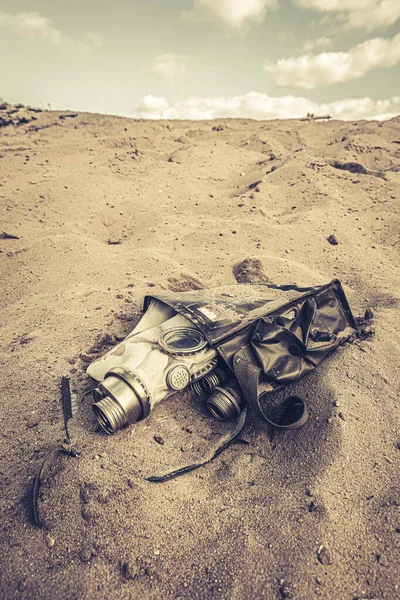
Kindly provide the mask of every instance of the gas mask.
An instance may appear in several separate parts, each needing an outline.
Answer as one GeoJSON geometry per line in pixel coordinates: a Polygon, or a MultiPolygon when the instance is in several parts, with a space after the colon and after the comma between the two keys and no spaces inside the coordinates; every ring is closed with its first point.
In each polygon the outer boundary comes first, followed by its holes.
{"type": "Polygon", "coordinates": [[[157,403],[204,377],[217,367],[217,352],[207,344],[205,336],[187,319],[159,301],[152,299],[146,312],[133,331],[120,343],[102,357],[91,364],[86,372],[99,383],[94,392],[94,400],[93,409],[98,422],[105,432],[112,434],[124,426],[146,418],[157,403]]]}
{"type": "Polygon", "coordinates": [[[298,380],[311,371],[334,350],[357,334],[357,326],[340,282],[335,280],[325,285],[305,288],[294,285],[279,286],[274,284],[253,285],[247,284],[181,293],[165,292],[145,298],[145,313],[133,331],[125,340],[89,366],[87,373],[99,382],[94,392],[94,412],[101,427],[110,435],[124,426],[146,418],[154,406],[165,398],[190,386],[194,392],[210,394],[206,404],[211,414],[219,420],[229,420],[238,417],[246,404],[254,410],[258,417],[272,426],[284,429],[294,429],[304,424],[309,416],[304,402],[296,397],[289,397],[278,419],[267,411],[275,404],[267,399],[270,393],[298,380]]]}

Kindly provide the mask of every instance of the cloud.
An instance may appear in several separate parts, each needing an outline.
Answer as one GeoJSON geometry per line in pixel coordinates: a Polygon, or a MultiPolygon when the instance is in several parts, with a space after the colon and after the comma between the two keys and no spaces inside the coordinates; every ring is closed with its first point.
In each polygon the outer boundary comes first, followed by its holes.
{"type": "Polygon", "coordinates": [[[183,55],[171,53],[165,53],[154,58],[151,67],[151,71],[157,75],[169,81],[173,81],[177,78],[187,73],[189,66],[189,61],[187,57],[183,55]]]}
{"type": "Polygon", "coordinates": [[[303,117],[309,112],[316,114],[329,114],[335,118],[347,120],[364,119],[385,119],[390,118],[400,113],[400,96],[384,100],[375,100],[368,98],[346,99],[330,103],[323,103],[319,104],[307,98],[292,96],[272,97],[262,93],[251,92],[244,95],[229,97],[177,97],[173,98],[157,97],[150,95],[143,97],[134,109],[135,118],[164,119],[190,119],[199,120],[203,119],[226,118],[277,119],[303,117]]]}
{"type": "Polygon", "coordinates": [[[85,34],[83,43],[72,39],[64,35],[63,32],[55,27],[52,20],[36,12],[21,12],[13,15],[0,11],[0,27],[6,27],[14,33],[25,38],[37,38],[39,37],[48,41],[54,45],[74,45],[78,44],[98,48],[102,42],[102,37],[89,33],[85,34]]]}
{"type": "Polygon", "coordinates": [[[304,52],[308,53],[315,49],[316,48],[321,48],[326,47],[332,44],[332,39],[324,36],[319,38],[313,39],[309,39],[304,42],[302,49],[304,52]]]}
{"type": "Polygon", "coordinates": [[[318,86],[327,85],[358,79],[364,76],[370,71],[377,68],[390,68],[400,63],[400,33],[390,39],[378,38],[367,40],[353,47],[347,52],[325,52],[314,56],[307,54],[296,57],[283,58],[273,64],[269,63],[264,65],[264,69],[272,78],[277,86],[290,86],[299,87],[310,90],[318,86]]]}
{"type": "Polygon", "coordinates": [[[193,10],[182,12],[182,17],[192,21],[215,21],[220,23],[227,28],[238,31],[246,30],[250,24],[262,22],[268,10],[277,8],[277,0],[194,0],[193,10]]]}
{"type": "Polygon", "coordinates": [[[35,37],[39,36],[48,40],[55,44],[58,44],[62,42],[63,36],[62,32],[54,27],[50,19],[39,14],[40,13],[21,12],[15,15],[10,15],[1,11],[0,12],[0,25],[9,28],[15,33],[24,37],[35,37]]]}
{"type": "Polygon", "coordinates": [[[400,4],[399,0],[294,0],[294,3],[301,8],[312,9],[323,12],[332,14],[342,22],[345,29],[363,29],[369,31],[382,27],[388,27],[396,22],[400,17],[400,4]]]}

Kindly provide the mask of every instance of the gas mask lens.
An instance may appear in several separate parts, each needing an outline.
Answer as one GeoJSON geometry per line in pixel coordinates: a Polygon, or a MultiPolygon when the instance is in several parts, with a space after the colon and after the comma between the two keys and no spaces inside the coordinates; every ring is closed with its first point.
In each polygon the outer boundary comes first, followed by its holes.
{"type": "Polygon", "coordinates": [[[217,364],[216,351],[209,346],[203,334],[192,326],[184,316],[176,315],[143,331],[140,327],[140,322],[135,330],[121,343],[89,366],[88,373],[100,382],[94,392],[93,410],[99,425],[109,434],[115,433],[119,429],[138,420],[146,418],[155,404],[176,392],[184,389],[213,370],[217,364]]]}
{"type": "Polygon", "coordinates": [[[188,355],[197,353],[208,345],[206,340],[201,332],[192,328],[178,327],[175,329],[165,332],[160,339],[159,343],[162,349],[166,352],[172,355],[188,355]]]}

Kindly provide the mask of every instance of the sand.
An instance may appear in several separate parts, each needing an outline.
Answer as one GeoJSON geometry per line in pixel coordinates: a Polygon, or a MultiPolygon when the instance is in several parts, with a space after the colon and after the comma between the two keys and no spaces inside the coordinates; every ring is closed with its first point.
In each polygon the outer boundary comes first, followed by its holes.
{"type": "MultiPolygon", "coordinates": [[[[399,279],[400,117],[384,122],[218,120],[206,122],[146,121],[82,113],[39,112],[3,105],[0,112],[1,436],[1,598],[8,599],[164,598],[168,599],[393,598],[400,597],[400,514],[399,279]],[[234,284],[233,265],[246,259],[261,261],[262,277],[276,283],[321,284],[339,277],[356,316],[373,307],[376,334],[368,340],[344,346],[289,391],[307,399],[312,417],[299,431],[272,434],[266,425],[252,416],[242,437],[248,443],[234,444],[207,467],[162,485],[145,481],[146,477],[191,463],[208,453],[232,426],[211,420],[199,398],[186,391],[158,406],[149,419],[109,437],[94,429],[90,398],[82,395],[94,386],[85,372],[88,363],[129,332],[140,317],[144,294],[166,289],[181,290],[234,284]],[[43,528],[34,526],[30,501],[31,483],[47,451],[64,438],[59,379],[69,375],[79,405],[69,427],[78,458],[60,456],[44,473],[39,502],[43,528]],[[337,236],[337,246],[327,242],[330,235],[337,236]]],[[[256,282],[261,272],[255,267],[248,277],[256,282]]]]}

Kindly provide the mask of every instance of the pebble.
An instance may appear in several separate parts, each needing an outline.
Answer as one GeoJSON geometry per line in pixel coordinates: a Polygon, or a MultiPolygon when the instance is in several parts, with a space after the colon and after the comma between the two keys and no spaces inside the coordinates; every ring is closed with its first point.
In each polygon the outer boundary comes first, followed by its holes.
{"type": "Polygon", "coordinates": [[[53,547],[55,543],[55,539],[48,534],[47,533],[46,539],[47,545],[50,549],[51,548],[53,547]]]}
{"type": "Polygon", "coordinates": [[[340,418],[344,421],[346,420],[342,412],[339,412],[338,414],[339,418],[340,418]]]}
{"type": "Polygon", "coordinates": [[[33,428],[37,426],[38,424],[39,426],[39,421],[31,421],[26,424],[27,428],[33,428]]]}
{"type": "Polygon", "coordinates": [[[250,184],[249,184],[248,188],[250,189],[254,189],[258,187],[259,185],[263,183],[262,180],[258,180],[256,181],[255,181],[250,184]]]}
{"type": "Polygon", "coordinates": [[[331,234],[327,239],[328,242],[332,245],[338,245],[339,243],[337,237],[333,234],[331,234]]]}
{"type": "Polygon", "coordinates": [[[322,545],[318,548],[317,552],[317,556],[319,561],[322,565],[326,566],[331,564],[331,559],[329,551],[322,545]]]}
{"type": "Polygon", "coordinates": [[[376,556],[378,561],[381,566],[387,567],[389,566],[389,562],[385,555],[380,554],[376,556]]]}
{"type": "Polygon", "coordinates": [[[154,439],[158,444],[163,445],[164,445],[164,441],[162,437],[160,436],[154,436],[154,439]]]}

